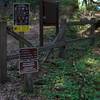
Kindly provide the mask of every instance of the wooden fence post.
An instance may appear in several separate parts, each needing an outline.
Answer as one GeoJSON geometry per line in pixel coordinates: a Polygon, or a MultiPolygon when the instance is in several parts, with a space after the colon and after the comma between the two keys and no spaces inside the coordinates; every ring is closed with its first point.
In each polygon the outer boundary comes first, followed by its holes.
{"type": "MultiPolygon", "coordinates": [[[[24,48],[24,44],[20,39],[19,44],[19,48],[24,48]]],[[[24,37],[24,32],[21,32],[19,33],[21,37],[24,37]]]]}
{"type": "Polygon", "coordinates": [[[6,13],[4,12],[6,11],[4,6],[1,6],[0,9],[0,18],[1,16],[0,21],[0,83],[5,83],[7,79],[7,39],[6,26],[7,25],[5,20],[4,19],[6,13]]]}
{"type": "Polygon", "coordinates": [[[56,13],[57,20],[56,21],[56,36],[59,32],[59,3],[60,2],[56,1],[57,2],[56,6],[57,4],[56,8],[57,12],[56,13]]]}
{"type": "MultiPolygon", "coordinates": [[[[63,34],[60,41],[65,39],[65,35],[64,34],[67,28],[66,24],[66,19],[61,19],[61,26],[60,26],[63,31],[62,30],[63,33],[61,34],[63,34]],[[63,28],[65,28],[66,26],[66,29],[63,28]]],[[[61,58],[65,58],[65,46],[61,46],[63,47],[59,48],[59,57],[61,58]]]]}
{"type": "Polygon", "coordinates": [[[43,6],[42,2],[43,4],[42,0],[40,2],[40,6],[39,11],[40,9],[39,16],[40,17],[39,20],[40,31],[39,36],[39,43],[40,41],[39,45],[41,46],[45,45],[44,44],[43,31],[43,6]]]}
{"type": "Polygon", "coordinates": [[[95,25],[91,25],[90,35],[92,36],[90,45],[94,45],[95,41],[95,36],[94,38],[95,32],[95,25]]]}

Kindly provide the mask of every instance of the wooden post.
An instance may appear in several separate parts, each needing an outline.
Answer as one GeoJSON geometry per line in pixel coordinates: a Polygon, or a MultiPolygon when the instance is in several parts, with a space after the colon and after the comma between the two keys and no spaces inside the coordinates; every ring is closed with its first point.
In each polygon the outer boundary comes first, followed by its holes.
{"type": "Polygon", "coordinates": [[[29,74],[24,74],[24,88],[25,92],[30,93],[34,92],[33,91],[33,79],[32,81],[33,77],[32,79],[32,74],[28,73],[29,74]]]}
{"type": "Polygon", "coordinates": [[[43,4],[42,0],[40,2],[40,13],[39,11],[40,15],[39,13],[40,20],[39,18],[40,22],[40,32],[39,36],[40,46],[43,46],[43,41],[44,43],[43,36],[43,4]]]}
{"type": "MultiPolygon", "coordinates": [[[[24,74],[24,91],[28,93],[32,93],[33,91],[33,85],[32,74],[28,73],[26,74],[24,74]]],[[[24,48],[24,45],[22,41],[20,40],[19,48],[20,46],[20,48],[24,48]]],[[[20,32],[20,36],[24,37],[24,33],[22,32],[20,32]]]]}
{"type": "MultiPolygon", "coordinates": [[[[63,28],[67,28],[66,23],[66,19],[61,19],[61,26],[60,26],[62,30],[63,34],[60,40],[61,42],[62,38],[64,41],[65,37],[64,32],[67,31],[63,28]]],[[[65,58],[65,46],[62,46],[59,50],[59,57],[61,58],[65,58]]]]}
{"type": "Polygon", "coordinates": [[[0,18],[1,16],[0,21],[0,83],[5,83],[7,79],[7,39],[6,26],[7,25],[5,20],[4,19],[6,12],[5,8],[6,7],[2,6],[0,8],[0,18]],[[2,18],[3,18],[3,19],[2,20],[2,18]]]}
{"type": "Polygon", "coordinates": [[[90,35],[92,36],[90,45],[94,45],[95,41],[95,36],[94,38],[95,30],[95,25],[91,25],[90,35]]]}
{"type": "Polygon", "coordinates": [[[56,9],[57,13],[56,11],[57,14],[56,15],[57,19],[56,22],[57,20],[56,25],[56,36],[59,32],[59,3],[60,2],[56,1],[56,9]]]}
{"type": "MultiPolygon", "coordinates": [[[[23,42],[20,40],[19,43],[19,48],[23,48],[24,46],[23,42]]],[[[21,32],[19,33],[21,37],[24,37],[24,32],[21,32]]]]}

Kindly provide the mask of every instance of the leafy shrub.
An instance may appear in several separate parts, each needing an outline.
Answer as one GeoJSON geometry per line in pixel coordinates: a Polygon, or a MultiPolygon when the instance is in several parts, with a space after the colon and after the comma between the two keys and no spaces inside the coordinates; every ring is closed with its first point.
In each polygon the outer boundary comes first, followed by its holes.
{"type": "Polygon", "coordinates": [[[88,67],[85,61],[85,58],[84,58],[80,60],[75,62],[75,63],[69,65],[65,60],[61,60],[61,59],[54,61],[55,62],[54,66],[53,64],[49,64],[45,65],[49,69],[48,74],[44,75],[46,76],[41,77],[47,81],[47,85],[44,85],[42,88],[42,94],[46,96],[46,100],[55,100],[55,98],[60,98],[60,100],[67,100],[65,99],[72,100],[82,100],[80,99],[89,100],[94,100],[95,94],[95,87],[94,82],[96,75],[97,74],[93,74],[95,73],[89,71],[87,67],[88,67]]]}

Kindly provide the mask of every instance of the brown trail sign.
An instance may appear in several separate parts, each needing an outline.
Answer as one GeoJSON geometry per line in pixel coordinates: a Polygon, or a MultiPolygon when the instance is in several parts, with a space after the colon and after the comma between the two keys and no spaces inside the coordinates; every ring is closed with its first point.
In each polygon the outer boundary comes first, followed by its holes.
{"type": "Polygon", "coordinates": [[[43,6],[43,25],[46,26],[56,26],[58,23],[58,15],[59,17],[58,12],[58,2],[54,0],[53,1],[51,0],[43,0],[42,4],[43,6]]]}
{"type": "Polygon", "coordinates": [[[19,70],[21,74],[31,73],[38,72],[39,67],[38,62],[38,52],[37,48],[21,48],[19,52],[20,54],[20,61],[19,65],[20,63],[19,70]]]}
{"type": "Polygon", "coordinates": [[[40,46],[43,46],[43,26],[56,26],[56,35],[59,31],[59,10],[58,1],[56,0],[41,0],[40,3],[40,46]]]}

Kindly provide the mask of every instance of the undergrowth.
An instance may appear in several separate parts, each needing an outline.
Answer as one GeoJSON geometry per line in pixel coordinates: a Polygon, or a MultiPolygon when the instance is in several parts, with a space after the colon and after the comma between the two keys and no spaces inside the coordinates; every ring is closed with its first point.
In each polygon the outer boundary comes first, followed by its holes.
{"type": "Polygon", "coordinates": [[[96,80],[97,76],[99,76],[100,74],[100,70],[98,70],[100,65],[99,60],[100,62],[100,57],[94,54],[89,50],[86,54],[85,56],[80,59],[74,60],[74,58],[70,64],[70,57],[72,56],[69,56],[69,59],[65,60],[60,59],[56,59],[52,62],[54,63],[43,64],[45,65],[42,65],[48,69],[48,73],[43,76],[42,77],[43,80],[45,80],[46,84],[42,86],[41,91],[42,91],[41,94],[44,95],[45,99],[48,100],[57,100],[55,99],[64,100],[94,100],[96,93],[94,81],[96,80]]]}

